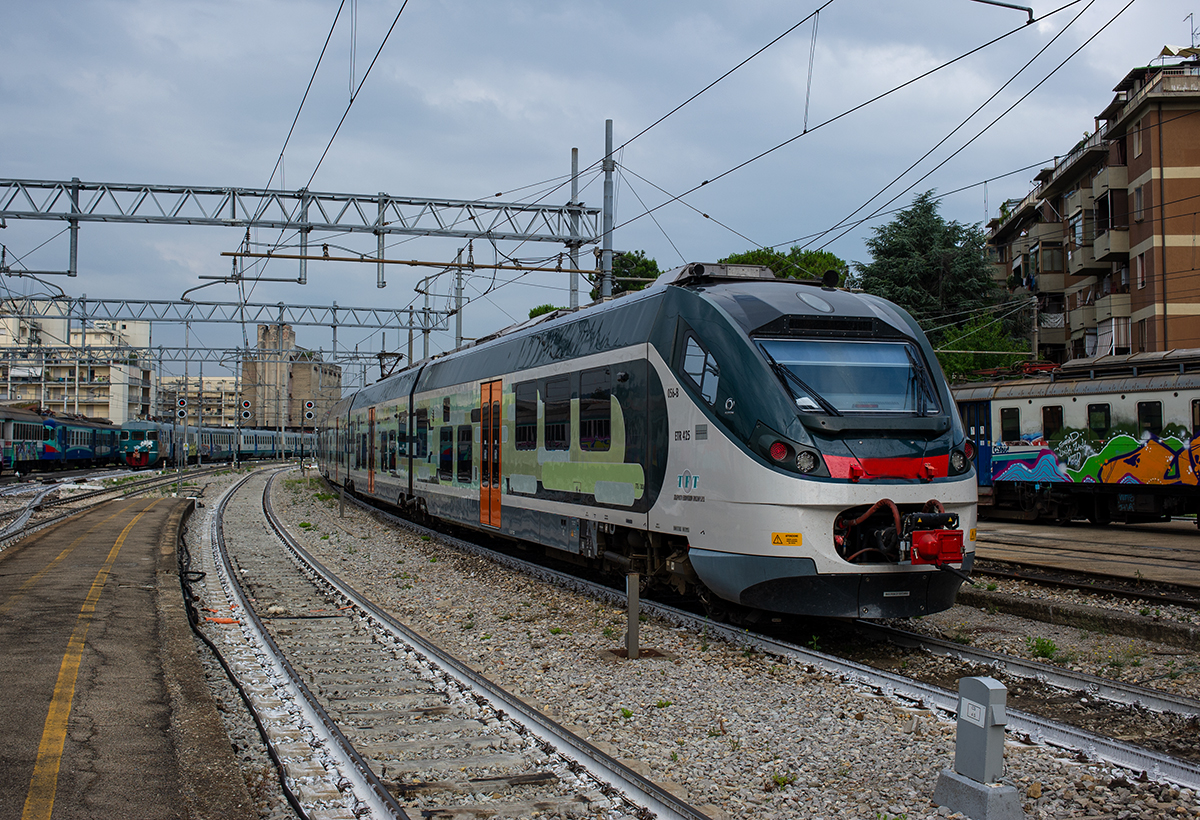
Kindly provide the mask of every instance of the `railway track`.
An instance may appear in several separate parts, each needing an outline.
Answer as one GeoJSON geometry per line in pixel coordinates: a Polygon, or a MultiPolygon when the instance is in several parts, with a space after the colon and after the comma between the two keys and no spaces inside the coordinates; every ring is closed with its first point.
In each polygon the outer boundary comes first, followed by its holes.
{"type": "Polygon", "coordinates": [[[52,486],[40,489],[23,509],[10,510],[0,515],[0,521],[13,520],[0,528],[0,550],[39,530],[64,520],[83,510],[118,497],[133,495],[158,487],[213,474],[229,468],[222,465],[190,471],[186,473],[161,475],[115,486],[72,495],[67,497],[48,500],[44,497],[58,488],[52,486]],[[92,501],[84,506],[74,506],[63,514],[29,523],[37,511],[92,501]]]}
{"type": "MultiPolygon", "coordinates": [[[[826,671],[907,704],[919,705],[952,717],[957,710],[957,693],[913,678],[800,645],[791,641],[713,622],[703,616],[668,605],[642,599],[642,610],[698,633],[721,636],[738,645],[826,671]]],[[[1097,759],[1194,789],[1200,788],[1200,764],[1117,739],[1105,737],[1080,727],[1009,707],[1008,730],[1017,738],[1073,750],[1085,758],[1097,759]]],[[[1031,679],[1066,692],[1082,692],[1122,707],[1131,705],[1181,716],[1186,720],[1200,709],[1198,702],[1066,670],[1047,668],[1025,668],[1031,679]]],[[[467,540],[431,530],[353,499],[354,503],[395,524],[417,534],[432,537],[465,552],[483,556],[546,581],[576,590],[618,606],[624,605],[624,592],[496,551],[467,540]]],[[[963,662],[985,667],[1011,666],[1016,670],[1022,665],[1018,658],[977,651],[970,659],[966,647],[952,647],[943,642],[939,650],[949,655],[957,650],[963,662]]],[[[912,642],[914,637],[897,638],[912,642]]]]}
{"type": "Polygon", "coordinates": [[[224,495],[215,513],[214,548],[226,602],[219,608],[238,616],[218,619],[221,626],[238,627],[254,649],[240,648],[242,673],[283,767],[292,802],[303,814],[446,817],[519,815],[690,818],[706,816],[544,716],[403,626],[336,578],[295,543],[270,510],[267,479],[255,473],[224,495]]]}

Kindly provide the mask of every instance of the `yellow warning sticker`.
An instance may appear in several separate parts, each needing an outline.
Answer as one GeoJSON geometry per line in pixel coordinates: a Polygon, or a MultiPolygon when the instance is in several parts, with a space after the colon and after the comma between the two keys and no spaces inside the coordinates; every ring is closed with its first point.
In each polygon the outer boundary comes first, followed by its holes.
{"type": "Polygon", "coordinates": [[[977,530],[973,527],[969,532],[969,541],[976,541],[977,530]]]}
{"type": "Polygon", "coordinates": [[[772,533],[771,544],[778,546],[800,546],[802,543],[802,535],[799,533],[777,533],[772,533]]]}

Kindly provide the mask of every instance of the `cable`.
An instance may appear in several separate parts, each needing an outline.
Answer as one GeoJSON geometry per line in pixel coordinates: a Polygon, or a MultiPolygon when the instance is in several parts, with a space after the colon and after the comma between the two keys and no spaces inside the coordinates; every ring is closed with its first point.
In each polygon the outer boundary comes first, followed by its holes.
{"type": "Polygon", "coordinates": [[[335,29],[342,10],[345,4],[345,0],[341,0],[328,34],[310,78],[307,86],[283,145],[275,166],[265,187],[269,189],[272,181],[283,160],[288,144],[298,122],[299,117],[304,106],[335,29]]]}
{"type": "MultiPolygon", "coordinates": [[[[1136,0],[1129,0],[1112,18],[1054,68],[1041,80],[968,141],[935,166],[929,171],[902,191],[897,194],[881,207],[886,207],[937,171],[968,147],[1039,88],[1119,18],[1136,0]]],[[[822,248],[849,232],[849,228],[820,247],[822,248]]]]}
{"type": "MultiPolygon", "coordinates": [[[[848,109],[764,151],[677,195],[653,209],[658,210],[681,199],[710,184],[732,174],[814,132],[887,97],[983,50],[1019,32],[1027,29],[1027,25],[1024,24],[1007,32],[871,98],[848,109]]],[[[644,212],[614,227],[614,229],[628,225],[649,214],[644,212]]],[[[1068,4],[1043,16],[1043,20],[1082,0],[1072,0],[1068,4]]]]}
{"type": "MultiPolygon", "coordinates": [[[[945,143],[1006,89],[1011,84],[1076,23],[1085,12],[1094,4],[1095,0],[1089,0],[1086,6],[1065,26],[990,96],[949,132],[920,157],[841,221],[818,236],[817,240],[827,234],[839,229],[849,220],[865,208],[876,198],[882,195],[945,143]]],[[[911,189],[911,186],[883,205],[887,208],[899,196],[911,189]]],[[[831,242],[846,234],[843,232],[831,242]]],[[[825,243],[822,248],[826,247],[830,243],[825,243]]]]}

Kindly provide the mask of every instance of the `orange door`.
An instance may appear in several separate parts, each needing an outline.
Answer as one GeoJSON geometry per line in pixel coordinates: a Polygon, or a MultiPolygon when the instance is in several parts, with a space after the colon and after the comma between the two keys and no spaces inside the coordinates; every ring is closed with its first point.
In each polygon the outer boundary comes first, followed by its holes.
{"type": "Polygon", "coordinates": [[[480,520],[483,524],[497,528],[501,526],[501,497],[500,493],[501,471],[501,380],[482,384],[481,389],[481,456],[480,479],[480,520]]]}

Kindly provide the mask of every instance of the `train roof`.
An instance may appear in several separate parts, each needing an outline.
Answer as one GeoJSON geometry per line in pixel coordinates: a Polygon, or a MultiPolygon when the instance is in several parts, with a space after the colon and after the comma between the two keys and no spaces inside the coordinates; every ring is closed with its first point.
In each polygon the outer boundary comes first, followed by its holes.
{"type": "Polygon", "coordinates": [[[969,401],[1067,396],[1200,388],[1200,349],[1179,349],[1163,352],[1115,355],[1073,360],[1046,374],[1013,379],[954,385],[951,389],[957,401],[969,401]]]}
{"type": "Polygon", "coordinates": [[[23,407],[9,406],[0,406],[0,419],[40,424],[43,419],[40,413],[23,407]]]}

